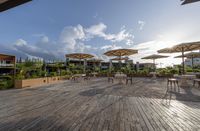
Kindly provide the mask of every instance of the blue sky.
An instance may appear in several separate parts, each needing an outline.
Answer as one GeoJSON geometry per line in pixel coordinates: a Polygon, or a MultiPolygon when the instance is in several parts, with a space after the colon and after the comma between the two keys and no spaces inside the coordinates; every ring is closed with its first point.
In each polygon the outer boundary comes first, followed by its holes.
{"type": "MultiPolygon", "coordinates": [[[[107,50],[121,48],[128,48],[139,49],[139,54],[130,57],[135,61],[148,62],[140,59],[141,57],[156,53],[156,50],[176,44],[191,41],[200,41],[200,19],[199,15],[200,9],[200,2],[195,3],[182,6],[180,0],[99,0],[59,0],[59,4],[57,0],[33,0],[32,2],[25,4],[2,13],[0,13],[0,35],[0,52],[12,54],[19,56],[41,57],[47,59],[62,59],[66,53],[81,52],[91,53],[103,59],[107,58],[101,55],[107,50]]],[[[180,62],[180,60],[170,58],[158,61],[158,63],[162,61],[165,65],[174,63],[175,64],[180,62]]]]}

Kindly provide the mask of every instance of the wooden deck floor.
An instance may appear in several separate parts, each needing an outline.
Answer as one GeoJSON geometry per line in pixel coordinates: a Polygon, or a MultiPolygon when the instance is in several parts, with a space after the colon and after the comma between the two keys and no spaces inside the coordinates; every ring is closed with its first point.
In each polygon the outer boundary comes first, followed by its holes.
{"type": "MultiPolygon", "coordinates": [[[[15,131],[19,130],[26,131],[52,130],[79,131],[133,131],[148,130],[153,131],[155,130],[160,131],[164,130],[168,131],[172,130],[177,131],[195,131],[200,130],[200,102],[183,101],[168,99],[171,97],[162,97],[160,98],[151,93],[149,97],[146,95],[141,95],[140,91],[132,92],[146,85],[144,81],[149,81],[145,78],[141,78],[133,85],[127,86],[123,85],[107,83],[106,79],[95,79],[90,82],[75,83],[68,81],[58,84],[34,88],[4,91],[0,91],[0,131],[15,131]]],[[[149,83],[147,88],[158,90],[155,86],[156,85],[164,91],[166,89],[164,85],[162,85],[164,81],[162,80],[155,83],[149,83]]]]}

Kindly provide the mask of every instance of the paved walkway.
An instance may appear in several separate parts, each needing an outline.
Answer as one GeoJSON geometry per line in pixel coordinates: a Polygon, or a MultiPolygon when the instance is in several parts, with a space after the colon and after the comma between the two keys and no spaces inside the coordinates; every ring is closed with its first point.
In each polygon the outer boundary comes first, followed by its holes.
{"type": "Polygon", "coordinates": [[[145,78],[136,78],[134,85],[120,85],[116,83],[112,84],[107,82],[106,79],[94,79],[89,82],[82,82],[76,83],[68,81],[58,84],[34,88],[13,90],[4,91],[0,91],[0,130],[5,131],[13,130],[14,131],[18,130],[31,131],[47,130],[84,131],[126,131],[155,130],[159,131],[163,130],[186,131],[192,130],[190,131],[200,130],[200,104],[198,94],[199,89],[193,95],[193,88],[188,94],[182,88],[180,93],[174,90],[166,93],[166,81],[164,80],[153,81],[145,78]],[[176,97],[180,99],[185,96],[195,97],[184,101],[176,100],[176,97]],[[178,93],[181,96],[175,97],[178,93]],[[148,90],[153,91],[148,94],[148,90]]]}

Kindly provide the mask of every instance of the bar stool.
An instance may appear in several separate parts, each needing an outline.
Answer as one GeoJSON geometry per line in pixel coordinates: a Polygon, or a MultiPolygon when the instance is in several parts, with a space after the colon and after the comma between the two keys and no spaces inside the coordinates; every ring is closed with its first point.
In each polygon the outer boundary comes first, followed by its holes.
{"type": "Polygon", "coordinates": [[[114,76],[112,74],[108,74],[108,82],[112,82],[113,84],[114,80],[114,76]]]}
{"type": "Polygon", "coordinates": [[[200,79],[194,79],[193,82],[193,87],[195,87],[195,84],[198,83],[198,89],[200,86],[200,79]]]}
{"type": "Polygon", "coordinates": [[[178,80],[177,78],[169,78],[167,81],[167,86],[169,89],[169,83],[171,87],[171,90],[173,85],[174,85],[174,90],[177,86],[178,87],[178,91],[180,91],[178,80]]]}

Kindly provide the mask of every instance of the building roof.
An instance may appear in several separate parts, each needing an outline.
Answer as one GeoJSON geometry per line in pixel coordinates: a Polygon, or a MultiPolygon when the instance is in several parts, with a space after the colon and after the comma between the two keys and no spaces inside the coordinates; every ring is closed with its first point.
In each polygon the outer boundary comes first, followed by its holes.
{"type": "Polygon", "coordinates": [[[13,60],[14,61],[15,60],[15,56],[11,55],[4,54],[0,54],[0,60],[13,60]]]}
{"type": "Polygon", "coordinates": [[[18,6],[27,2],[31,1],[33,0],[0,0],[0,12],[2,12],[14,7],[18,6]]]}

